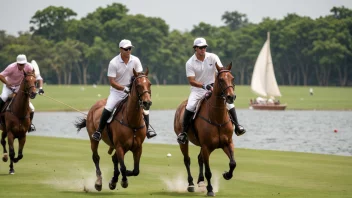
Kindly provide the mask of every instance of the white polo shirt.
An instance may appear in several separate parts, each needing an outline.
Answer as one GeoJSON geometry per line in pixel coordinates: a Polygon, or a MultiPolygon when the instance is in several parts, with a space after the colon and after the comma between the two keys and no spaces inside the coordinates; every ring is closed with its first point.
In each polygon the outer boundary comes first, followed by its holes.
{"type": "MultiPolygon", "coordinates": [[[[215,83],[215,74],[217,73],[217,69],[216,68],[215,63],[217,63],[219,67],[223,67],[223,66],[219,58],[216,54],[206,52],[204,61],[202,61],[198,60],[195,54],[186,62],[186,77],[190,77],[194,76],[196,81],[205,84],[215,83]]],[[[191,91],[202,89],[202,88],[195,87],[191,86],[191,91]]]]}
{"type": "MultiPolygon", "coordinates": [[[[121,54],[119,54],[110,61],[108,69],[108,73],[107,76],[115,78],[115,82],[121,85],[126,86],[130,83],[131,76],[133,76],[133,68],[134,68],[136,72],[142,72],[143,70],[141,63],[138,57],[131,55],[129,60],[127,64],[125,64],[121,57],[121,54]]],[[[114,90],[117,91],[116,89],[111,86],[110,85],[110,90],[114,90]]]]}

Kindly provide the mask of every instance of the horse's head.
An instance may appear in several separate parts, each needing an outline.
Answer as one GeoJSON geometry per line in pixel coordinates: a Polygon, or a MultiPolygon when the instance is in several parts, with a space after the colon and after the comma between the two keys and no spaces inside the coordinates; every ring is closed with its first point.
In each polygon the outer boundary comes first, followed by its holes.
{"type": "Polygon", "coordinates": [[[37,93],[36,94],[36,89],[35,85],[36,79],[34,70],[34,68],[32,72],[24,72],[24,92],[32,99],[34,99],[35,98],[37,93]]]}
{"type": "Polygon", "coordinates": [[[224,98],[224,99],[227,103],[232,104],[236,98],[236,96],[234,92],[234,86],[235,86],[234,82],[234,78],[232,74],[231,73],[232,61],[230,64],[225,67],[219,67],[217,63],[215,64],[218,72],[218,74],[217,74],[214,86],[214,93],[216,90],[220,96],[224,98]]]}
{"type": "Polygon", "coordinates": [[[151,105],[152,105],[151,96],[151,83],[148,78],[147,76],[149,71],[147,67],[145,74],[144,72],[137,73],[134,68],[133,70],[133,74],[134,73],[131,90],[131,94],[136,94],[138,98],[139,105],[145,110],[149,110],[151,105]]]}

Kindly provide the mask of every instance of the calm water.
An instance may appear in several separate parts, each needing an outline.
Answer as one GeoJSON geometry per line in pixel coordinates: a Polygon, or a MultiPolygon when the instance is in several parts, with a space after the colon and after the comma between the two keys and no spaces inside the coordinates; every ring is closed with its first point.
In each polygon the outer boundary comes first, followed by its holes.
{"type": "MultiPolygon", "coordinates": [[[[240,123],[247,129],[247,133],[240,137],[234,136],[234,141],[237,148],[259,149],[303,152],[352,156],[352,111],[290,111],[274,112],[266,111],[238,110],[237,112],[240,123]],[[336,128],[337,133],[333,133],[336,128]]],[[[73,124],[76,119],[85,115],[78,112],[36,112],[34,121],[37,131],[28,135],[47,136],[85,139],[89,139],[84,127],[78,135],[73,124]]],[[[176,136],[173,130],[173,121],[175,110],[168,110],[156,111],[151,110],[150,114],[151,124],[159,135],[152,139],[146,139],[145,143],[150,143],[177,144],[176,136]]]]}

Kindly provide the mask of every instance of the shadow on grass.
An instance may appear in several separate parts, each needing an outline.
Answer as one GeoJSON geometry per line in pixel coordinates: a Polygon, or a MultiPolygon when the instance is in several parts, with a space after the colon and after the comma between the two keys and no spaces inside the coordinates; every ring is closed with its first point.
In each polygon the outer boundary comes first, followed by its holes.
{"type": "MultiPolygon", "coordinates": [[[[120,192],[116,191],[106,192],[88,191],[90,192],[78,191],[60,191],[60,193],[67,194],[67,195],[71,194],[80,195],[84,194],[88,196],[113,196],[111,195],[118,196],[135,196],[138,194],[120,192]]],[[[192,193],[186,192],[149,192],[148,195],[153,196],[153,195],[165,197],[167,196],[172,197],[181,197],[179,196],[186,197],[198,197],[204,195],[205,197],[206,193],[196,192],[192,193]]]]}
{"type": "Polygon", "coordinates": [[[176,197],[181,196],[194,197],[198,197],[204,195],[206,195],[206,193],[202,192],[167,192],[163,191],[165,192],[157,192],[149,193],[149,195],[156,195],[165,196],[176,197]]]}
{"type": "Polygon", "coordinates": [[[108,192],[104,192],[90,191],[86,192],[82,190],[83,191],[60,191],[60,193],[67,194],[76,194],[74,195],[81,194],[86,194],[87,196],[91,195],[89,196],[98,196],[96,195],[103,196],[120,195],[124,195],[126,196],[131,194],[120,192],[114,191],[108,192]]]}

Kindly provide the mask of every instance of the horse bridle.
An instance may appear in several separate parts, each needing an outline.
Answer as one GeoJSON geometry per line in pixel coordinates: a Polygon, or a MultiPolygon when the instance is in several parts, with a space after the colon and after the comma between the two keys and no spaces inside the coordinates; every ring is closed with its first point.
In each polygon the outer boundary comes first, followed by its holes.
{"type": "MultiPolygon", "coordinates": [[[[29,94],[28,90],[29,90],[33,87],[35,87],[35,85],[31,85],[33,86],[26,87],[26,92],[24,93],[29,94]]],[[[35,75],[33,74],[26,74],[26,76],[24,78],[25,81],[26,77],[30,76],[35,78],[35,75]]]]}
{"type": "MultiPolygon", "coordinates": [[[[207,119],[200,114],[199,113],[199,117],[210,124],[220,128],[228,124],[231,120],[230,118],[229,120],[224,122],[225,123],[218,124],[214,122],[211,121],[209,116],[209,119],[207,119]]],[[[223,86],[219,78],[218,80],[219,84],[218,86],[220,87],[221,91],[221,95],[215,97],[220,97],[224,99],[224,103],[226,103],[225,91],[229,88],[230,88],[234,89],[234,85],[232,85],[228,86],[223,89],[223,86]]],[[[220,75],[220,74],[226,72],[230,72],[230,70],[222,70],[218,72],[217,77],[218,79],[220,75]]],[[[208,104],[209,106],[209,103],[208,104]]]]}
{"type": "MultiPolygon", "coordinates": [[[[151,97],[151,91],[149,90],[143,90],[142,93],[139,93],[138,90],[136,90],[138,95],[138,102],[140,107],[144,107],[143,102],[141,99],[141,98],[145,93],[149,93],[151,97]]],[[[137,79],[140,78],[144,77],[147,78],[147,76],[145,75],[142,75],[135,77],[132,83],[133,85],[137,79]]]]}
{"type": "MultiPolygon", "coordinates": [[[[232,85],[228,86],[223,89],[223,86],[220,80],[218,79],[220,88],[221,89],[221,93],[220,97],[223,97],[224,99],[225,95],[225,91],[229,88],[235,89],[234,88],[234,86],[232,85]]],[[[219,78],[220,74],[226,72],[230,72],[230,70],[222,70],[218,72],[217,77],[218,78],[219,78]]]]}
{"type": "MultiPolygon", "coordinates": [[[[33,87],[35,87],[35,85],[31,85],[33,86],[25,87],[25,91],[21,91],[24,93],[28,95],[30,95],[29,90],[33,87]]],[[[26,81],[26,77],[31,76],[35,78],[35,75],[33,74],[25,74],[23,80],[26,81]]]]}

